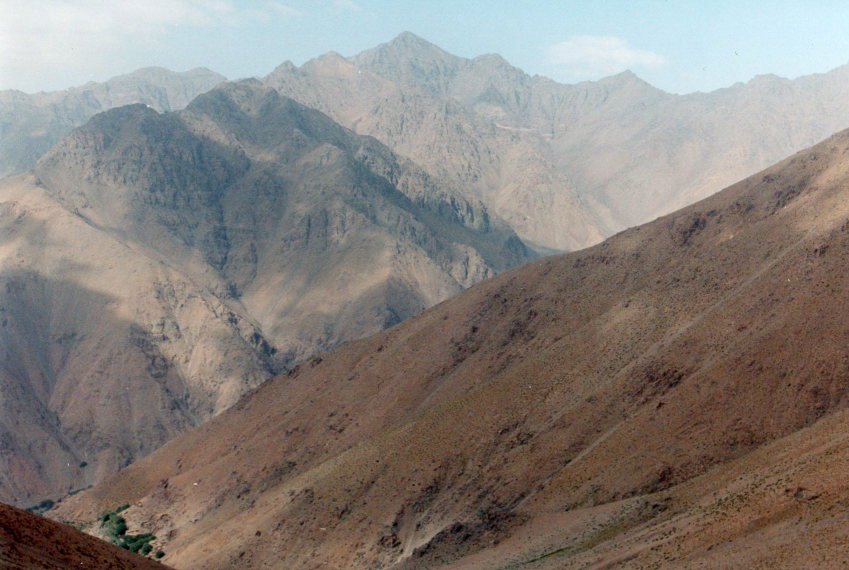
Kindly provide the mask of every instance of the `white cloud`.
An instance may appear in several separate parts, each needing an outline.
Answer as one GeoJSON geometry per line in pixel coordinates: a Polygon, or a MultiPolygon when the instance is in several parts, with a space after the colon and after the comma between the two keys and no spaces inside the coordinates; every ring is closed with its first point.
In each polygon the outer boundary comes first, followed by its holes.
{"type": "Polygon", "coordinates": [[[239,26],[275,18],[295,16],[300,12],[279,1],[261,0],[254,2],[238,2],[234,0],[0,0],[0,88],[15,87],[27,90],[41,87],[47,77],[55,77],[54,83],[62,76],[69,76],[68,68],[74,68],[76,76],[87,74],[98,77],[122,58],[129,60],[147,48],[155,48],[162,37],[175,27],[198,28],[239,26]]]}
{"type": "Polygon", "coordinates": [[[594,78],[623,71],[630,68],[643,66],[656,67],[666,63],[666,59],[661,55],[651,51],[634,48],[625,39],[609,36],[573,36],[567,40],[554,45],[548,49],[547,56],[549,63],[563,66],[570,75],[594,78]]]}

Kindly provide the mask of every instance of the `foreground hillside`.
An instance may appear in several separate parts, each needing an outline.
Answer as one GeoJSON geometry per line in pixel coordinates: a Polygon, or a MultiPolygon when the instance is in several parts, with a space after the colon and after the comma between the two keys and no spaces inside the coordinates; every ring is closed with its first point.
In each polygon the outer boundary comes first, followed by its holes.
{"type": "Polygon", "coordinates": [[[70,527],[0,503],[0,566],[5,570],[77,570],[83,568],[90,570],[166,570],[163,565],[83,533],[70,527]]]}
{"type": "Polygon", "coordinates": [[[431,568],[455,563],[457,568],[515,568],[606,567],[622,561],[632,566],[780,567],[817,566],[843,557],[846,485],[838,475],[849,459],[844,451],[848,364],[845,352],[849,290],[849,132],[844,132],[706,200],[581,252],[539,260],[490,280],[390,330],[313,359],[287,375],[276,377],[223,415],[177,439],[100,486],[64,501],[55,517],[87,521],[109,505],[130,502],[127,518],[167,538],[167,562],[178,568],[431,568]]]}

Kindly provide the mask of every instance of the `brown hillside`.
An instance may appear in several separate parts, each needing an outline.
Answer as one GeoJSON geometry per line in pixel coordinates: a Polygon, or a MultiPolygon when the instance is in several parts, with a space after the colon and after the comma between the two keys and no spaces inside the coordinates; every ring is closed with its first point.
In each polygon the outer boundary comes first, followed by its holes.
{"type": "Polygon", "coordinates": [[[0,504],[0,566],[5,570],[59,570],[84,568],[88,570],[115,570],[119,569],[166,570],[162,564],[130,552],[78,531],[70,527],[7,505],[0,504]]]}
{"type": "Polygon", "coordinates": [[[108,505],[131,502],[128,519],[168,539],[166,561],[178,568],[431,568],[455,562],[462,568],[535,568],[637,566],[772,567],[829,566],[845,548],[846,486],[837,474],[847,459],[843,448],[849,365],[845,350],[849,293],[849,130],[697,204],[578,253],[543,259],[499,276],[388,331],[314,359],[291,374],[273,379],[226,413],[170,443],[102,485],[61,504],[57,517],[88,520],[108,505]]]}

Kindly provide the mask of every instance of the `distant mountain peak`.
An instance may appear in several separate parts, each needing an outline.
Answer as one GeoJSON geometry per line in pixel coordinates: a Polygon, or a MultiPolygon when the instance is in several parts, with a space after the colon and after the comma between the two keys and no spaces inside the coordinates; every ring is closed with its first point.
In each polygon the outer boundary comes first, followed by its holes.
{"type": "Polygon", "coordinates": [[[195,98],[186,108],[188,113],[198,112],[214,116],[222,117],[226,116],[232,118],[234,113],[244,113],[248,115],[257,115],[269,104],[282,99],[277,91],[254,78],[250,78],[237,81],[223,83],[210,91],[195,98]]]}
{"type": "Polygon", "coordinates": [[[165,67],[158,66],[147,66],[135,70],[125,75],[152,75],[167,74],[169,75],[177,73],[165,67]]]}
{"type": "Polygon", "coordinates": [[[443,51],[438,46],[409,31],[403,31],[386,45],[399,45],[416,46],[430,48],[434,48],[443,51]]]}
{"type": "MultiPolygon", "coordinates": [[[[220,81],[225,81],[226,77],[205,67],[198,67],[182,72],[177,72],[170,69],[158,66],[150,66],[137,69],[129,73],[116,76],[109,79],[107,83],[129,79],[138,79],[152,82],[173,81],[181,78],[185,79],[192,78],[206,78],[209,82],[220,81]]],[[[98,83],[90,82],[86,85],[99,85],[98,83]]]]}
{"type": "MultiPolygon", "coordinates": [[[[103,133],[109,136],[113,136],[125,129],[134,129],[141,122],[160,115],[156,110],[147,104],[139,103],[135,103],[116,107],[94,116],[87,124],[80,128],[80,132],[91,132],[95,130],[103,133]]],[[[72,133],[69,137],[75,136],[72,133]]]]}
{"type": "Polygon", "coordinates": [[[496,53],[481,54],[472,60],[479,63],[484,63],[490,65],[506,66],[513,67],[505,58],[500,55],[496,53]]]}
{"type": "Polygon", "coordinates": [[[302,74],[302,70],[291,61],[287,60],[273,69],[265,78],[264,81],[268,83],[272,83],[282,77],[302,74]]]}
{"type": "Polygon", "coordinates": [[[404,84],[418,84],[435,93],[443,93],[446,86],[446,78],[453,76],[466,59],[451,54],[410,32],[404,32],[391,41],[362,52],[347,60],[355,65],[392,81],[404,84]]]}
{"type": "Polygon", "coordinates": [[[276,93],[275,91],[256,78],[246,78],[241,80],[225,82],[206,93],[201,95],[190,103],[186,108],[190,108],[205,97],[213,96],[217,93],[224,93],[231,97],[237,97],[249,95],[254,96],[259,93],[267,94],[276,93]]]}
{"type": "Polygon", "coordinates": [[[351,59],[356,60],[371,59],[377,57],[383,59],[414,59],[423,60],[427,59],[452,60],[460,61],[462,58],[453,55],[434,44],[410,32],[402,32],[392,40],[360,53],[351,59]]]}
{"type": "Polygon", "coordinates": [[[625,69],[627,70],[600,79],[599,82],[618,83],[646,83],[630,69],[625,69]]]}
{"type": "Polygon", "coordinates": [[[311,68],[316,69],[321,69],[330,66],[335,68],[342,67],[346,68],[353,67],[353,64],[336,51],[330,51],[305,63],[303,67],[307,69],[311,68]]]}
{"type": "Polygon", "coordinates": [[[617,90],[629,89],[627,88],[642,90],[648,93],[655,93],[659,94],[664,92],[662,90],[655,87],[641,78],[630,70],[626,70],[619,73],[606,77],[594,82],[590,82],[606,88],[614,88],[617,90]]]}
{"type": "Polygon", "coordinates": [[[632,71],[629,68],[613,76],[615,77],[630,78],[635,78],[639,79],[637,75],[632,71]]]}
{"type": "Polygon", "coordinates": [[[333,61],[346,60],[341,54],[336,51],[332,50],[323,54],[315,59],[325,61],[333,61]]]}
{"type": "Polygon", "coordinates": [[[770,73],[768,74],[761,74],[757,75],[751,79],[747,84],[751,86],[772,85],[784,83],[789,83],[790,80],[779,76],[775,74],[770,73]]]}

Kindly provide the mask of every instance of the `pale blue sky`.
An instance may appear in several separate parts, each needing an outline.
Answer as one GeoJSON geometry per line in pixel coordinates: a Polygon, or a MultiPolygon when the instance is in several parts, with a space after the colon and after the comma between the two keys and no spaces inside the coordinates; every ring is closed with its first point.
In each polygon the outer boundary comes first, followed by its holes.
{"type": "Polygon", "coordinates": [[[152,64],[180,71],[203,65],[232,78],[265,75],[285,60],[301,63],[333,49],[347,56],[390,40],[404,30],[413,32],[455,54],[467,57],[496,52],[527,73],[544,75],[568,83],[603,77],[628,68],[657,87],[676,93],[713,90],[769,72],[787,77],[826,71],[849,62],[849,3],[833,1],[788,2],[606,1],[549,1],[539,2],[446,0],[408,1],[394,0],[0,0],[0,89],[51,90],[107,78],[152,64]]]}

